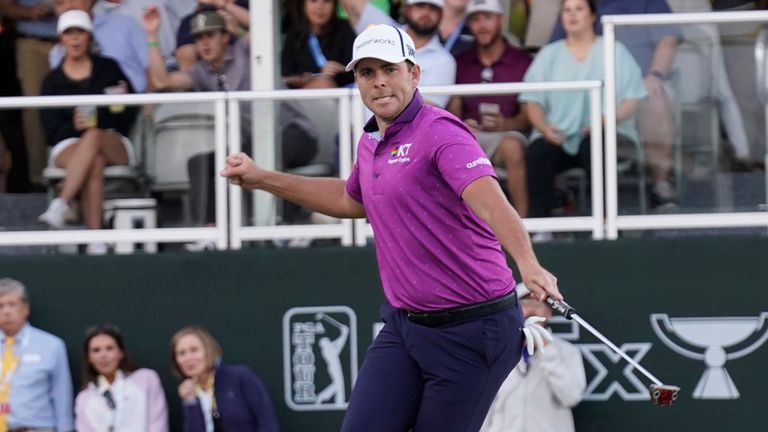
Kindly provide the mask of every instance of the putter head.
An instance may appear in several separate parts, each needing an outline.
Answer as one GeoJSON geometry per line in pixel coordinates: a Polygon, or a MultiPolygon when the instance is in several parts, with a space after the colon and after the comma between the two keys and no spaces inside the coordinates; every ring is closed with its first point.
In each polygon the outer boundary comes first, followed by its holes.
{"type": "Polygon", "coordinates": [[[653,404],[664,406],[670,406],[677,398],[681,387],[670,385],[662,385],[650,384],[650,393],[653,404]]]}

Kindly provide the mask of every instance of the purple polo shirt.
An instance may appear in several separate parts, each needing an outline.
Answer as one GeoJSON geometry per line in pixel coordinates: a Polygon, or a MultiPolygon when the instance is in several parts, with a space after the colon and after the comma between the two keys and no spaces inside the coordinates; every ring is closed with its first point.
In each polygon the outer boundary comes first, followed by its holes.
{"type": "MultiPolygon", "coordinates": [[[[522,50],[506,44],[506,48],[500,59],[490,66],[493,71],[492,83],[522,82],[525,74],[532,60],[529,54],[522,50]]],[[[510,117],[516,115],[519,111],[518,94],[507,94],[496,96],[489,95],[477,96],[466,96],[462,98],[462,118],[480,120],[479,106],[480,102],[499,104],[503,117],[510,117]]],[[[479,61],[476,48],[464,51],[457,59],[456,84],[476,84],[482,82],[481,74],[485,66],[479,61]]]]}
{"type": "Polygon", "coordinates": [[[425,104],[417,89],[411,102],[381,137],[374,117],[368,122],[358,144],[358,159],[346,184],[346,191],[354,199],[362,203],[374,231],[378,264],[385,296],[393,307],[417,311],[437,310],[485,301],[508,293],[516,284],[499,243],[488,225],[477,216],[461,198],[464,188],[482,176],[495,176],[493,167],[467,127],[449,112],[425,104]]]}

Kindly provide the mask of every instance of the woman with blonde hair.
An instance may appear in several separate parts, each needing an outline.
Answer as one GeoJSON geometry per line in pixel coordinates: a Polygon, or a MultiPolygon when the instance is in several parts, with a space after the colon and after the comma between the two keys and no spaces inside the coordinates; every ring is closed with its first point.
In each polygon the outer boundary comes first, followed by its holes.
{"type": "Polygon", "coordinates": [[[279,430],[277,417],[266,389],[260,379],[251,369],[244,365],[230,365],[221,362],[222,351],[218,343],[204,327],[190,326],[180,330],[172,337],[170,350],[172,370],[175,376],[184,379],[177,389],[183,405],[183,432],[262,432],[279,430]]]}

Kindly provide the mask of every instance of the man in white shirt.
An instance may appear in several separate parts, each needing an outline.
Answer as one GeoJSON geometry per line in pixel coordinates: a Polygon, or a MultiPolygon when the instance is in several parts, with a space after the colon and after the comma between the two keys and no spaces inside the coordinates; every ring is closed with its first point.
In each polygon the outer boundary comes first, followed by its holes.
{"type": "MultiPolygon", "coordinates": [[[[431,86],[450,85],[455,84],[456,64],[454,57],[441,44],[438,32],[443,12],[444,0],[407,0],[404,12],[404,16],[406,24],[402,29],[413,39],[416,49],[416,53],[421,69],[420,88],[431,86]]],[[[341,0],[340,3],[347,13],[351,24],[358,34],[373,24],[381,24],[398,25],[392,18],[373,5],[367,0],[341,0]]],[[[449,95],[425,95],[425,102],[443,108],[447,105],[449,95]]]]}

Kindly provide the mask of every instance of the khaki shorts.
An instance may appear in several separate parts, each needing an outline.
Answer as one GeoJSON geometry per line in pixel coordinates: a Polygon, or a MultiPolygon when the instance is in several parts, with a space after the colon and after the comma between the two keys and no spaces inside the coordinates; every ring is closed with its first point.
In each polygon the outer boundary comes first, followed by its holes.
{"type": "Polygon", "coordinates": [[[475,136],[479,144],[489,158],[492,158],[499,146],[501,141],[505,137],[509,137],[514,138],[522,142],[524,146],[527,146],[528,141],[525,135],[517,131],[506,131],[492,132],[476,131],[475,136]]]}

